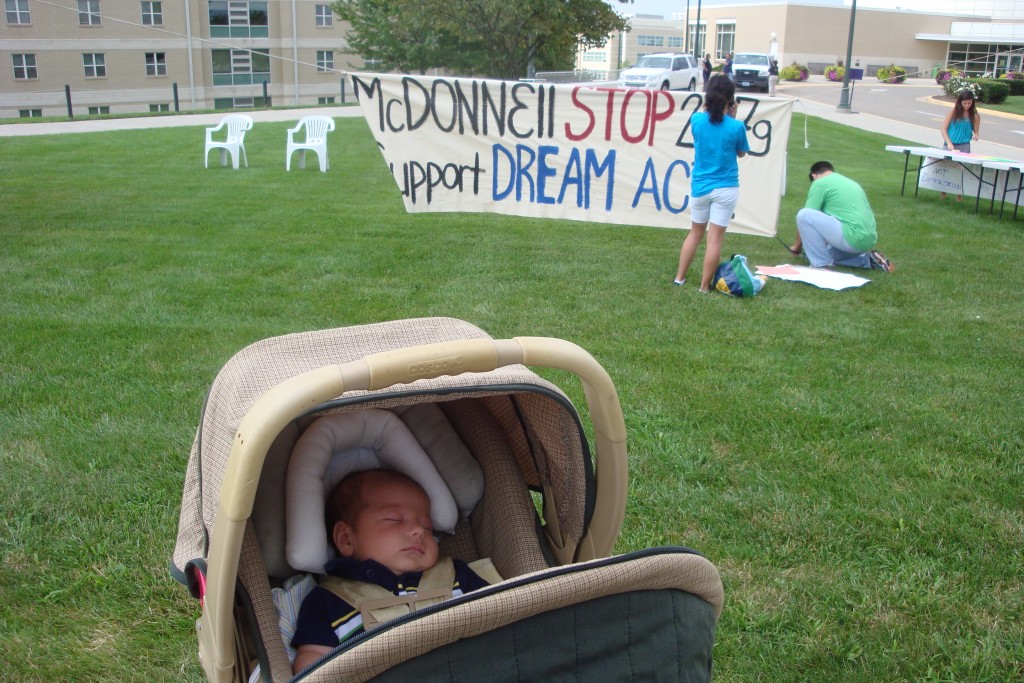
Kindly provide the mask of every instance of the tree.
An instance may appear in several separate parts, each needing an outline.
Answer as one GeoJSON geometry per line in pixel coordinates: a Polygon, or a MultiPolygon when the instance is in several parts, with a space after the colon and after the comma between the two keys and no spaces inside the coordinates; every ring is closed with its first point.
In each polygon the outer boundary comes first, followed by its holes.
{"type": "Polygon", "coordinates": [[[353,52],[367,59],[378,59],[384,69],[424,73],[426,69],[437,66],[457,72],[499,78],[518,78],[524,75],[531,60],[541,69],[571,69],[577,48],[603,45],[610,33],[626,29],[627,22],[603,0],[370,0],[337,0],[333,6],[335,13],[351,25],[349,40],[353,52]]]}
{"type": "Polygon", "coordinates": [[[458,45],[435,22],[430,10],[430,3],[405,0],[337,0],[332,5],[333,12],[351,27],[347,37],[350,48],[346,52],[362,56],[365,61],[374,62],[377,70],[424,74],[430,68],[444,64],[454,58],[458,45]]]}

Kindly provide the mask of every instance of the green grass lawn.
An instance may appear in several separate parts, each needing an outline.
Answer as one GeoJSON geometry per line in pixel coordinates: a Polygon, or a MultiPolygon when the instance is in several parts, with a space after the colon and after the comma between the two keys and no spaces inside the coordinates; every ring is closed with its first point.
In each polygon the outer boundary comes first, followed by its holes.
{"type": "Polygon", "coordinates": [[[1024,97],[1008,97],[1004,102],[996,104],[990,103],[984,103],[981,107],[1005,113],[1020,115],[1024,115],[1024,97]]]}
{"type": "MultiPolygon", "coordinates": [[[[791,240],[810,162],[825,158],[864,185],[878,214],[882,249],[899,268],[862,288],[838,293],[774,279],[757,299],[737,300],[670,285],[684,232],[473,214],[408,214],[363,121],[343,119],[330,139],[332,171],[283,172],[286,124],[259,123],[247,139],[250,169],[203,168],[201,127],[6,139],[0,161],[0,326],[0,646],[5,680],[199,680],[194,623],[199,608],[168,575],[187,456],[205,394],[216,372],[233,353],[257,339],[290,332],[428,315],[463,317],[499,337],[540,334],[574,340],[605,365],[617,385],[630,434],[630,497],[619,552],[670,543],[697,547],[721,569],[727,595],[714,654],[718,681],[1004,681],[1024,678],[1024,505],[1024,390],[1023,221],[1000,221],[930,192],[900,197],[902,157],[882,150],[896,140],[811,118],[807,150],[798,116],[789,151],[789,185],[779,220],[781,238],[791,240]]],[[[729,235],[723,253],[745,253],[753,264],[777,264],[792,259],[776,239],[729,235]]]]}

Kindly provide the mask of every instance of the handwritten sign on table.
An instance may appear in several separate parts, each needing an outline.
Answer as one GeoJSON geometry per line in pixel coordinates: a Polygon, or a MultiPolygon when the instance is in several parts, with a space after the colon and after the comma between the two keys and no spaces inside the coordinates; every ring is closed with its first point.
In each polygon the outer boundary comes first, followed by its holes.
{"type": "Polygon", "coordinates": [[[927,165],[922,167],[920,176],[919,187],[954,194],[964,194],[964,170],[959,163],[945,159],[924,158],[923,162],[927,165]]]}

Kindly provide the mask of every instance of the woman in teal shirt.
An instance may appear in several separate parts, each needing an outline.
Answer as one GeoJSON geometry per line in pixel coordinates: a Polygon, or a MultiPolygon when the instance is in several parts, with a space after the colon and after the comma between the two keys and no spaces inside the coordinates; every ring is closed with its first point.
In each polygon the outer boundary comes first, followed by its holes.
{"type": "MultiPolygon", "coordinates": [[[[974,93],[969,89],[964,89],[959,93],[953,107],[945,118],[942,129],[942,134],[944,142],[943,148],[947,150],[953,150],[964,153],[971,153],[971,140],[978,140],[980,128],[980,117],[975,106],[975,100],[974,93]]],[[[942,193],[940,197],[945,198],[946,193],[942,193]]],[[[962,195],[957,199],[962,201],[962,195]]]]}
{"type": "Polygon", "coordinates": [[[700,292],[708,292],[721,255],[721,249],[725,233],[738,201],[739,183],[738,159],[744,156],[749,149],[744,122],[736,120],[735,86],[727,76],[717,75],[710,79],[705,97],[705,111],[694,114],[691,119],[691,128],[694,139],[694,162],[691,180],[691,228],[680,250],[679,264],[674,284],[684,285],[686,273],[706,232],[708,239],[703,264],[700,292]]]}

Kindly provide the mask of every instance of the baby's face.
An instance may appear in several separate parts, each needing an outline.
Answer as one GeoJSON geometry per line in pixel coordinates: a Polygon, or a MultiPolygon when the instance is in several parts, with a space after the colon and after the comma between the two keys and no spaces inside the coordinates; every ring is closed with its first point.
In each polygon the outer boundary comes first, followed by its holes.
{"type": "Polygon", "coordinates": [[[398,575],[408,572],[421,572],[435,565],[438,555],[438,546],[433,536],[429,499],[422,489],[408,482],[400,481],[382,481],[366,487],[363,492],[366,506],[359,515],[353,529],[343,522],[339,522],[335,530],[335,542],[342,554],[360,561],[372,558],[398,575]]]}

